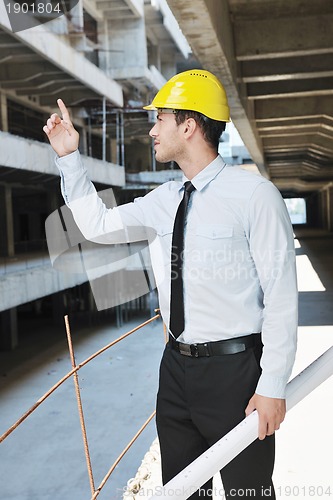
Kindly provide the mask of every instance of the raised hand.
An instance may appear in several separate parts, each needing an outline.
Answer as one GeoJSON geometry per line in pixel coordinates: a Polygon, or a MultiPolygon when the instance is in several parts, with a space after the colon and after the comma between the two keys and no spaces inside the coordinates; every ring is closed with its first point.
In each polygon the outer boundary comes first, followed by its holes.
{"type": "Polygon", "coordinates": [[[57,103],[61,112],[62,118],[56,113],[52,114],[43,128],[44,131],[48,137],[51,145],[59,157],[67,155],[78,149],[79,139],[79,134],[75,129],[70,119],[68,110],[62,100],[58,98],[57,103]]]}

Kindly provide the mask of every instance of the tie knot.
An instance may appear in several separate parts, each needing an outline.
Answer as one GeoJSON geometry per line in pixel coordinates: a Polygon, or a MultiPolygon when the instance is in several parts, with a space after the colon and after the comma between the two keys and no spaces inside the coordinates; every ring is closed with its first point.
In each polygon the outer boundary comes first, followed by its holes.
{"type": "Polygon", "coordinates": [[[187,193],[192,193],[195,189],[194,185],[189,181],[186,181],[184,185],[184,188],[187,193]]]}

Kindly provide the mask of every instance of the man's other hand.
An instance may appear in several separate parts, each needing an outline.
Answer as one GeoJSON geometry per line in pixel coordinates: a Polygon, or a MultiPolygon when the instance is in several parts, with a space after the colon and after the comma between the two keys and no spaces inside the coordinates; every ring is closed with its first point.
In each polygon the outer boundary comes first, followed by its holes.
{"type": "Polygon", "coordinates": [[[274,434],[275,431],[278,430],[285,417],[286,411],[286,404],[285,399],[281,399],[265,397],[257,394],[253,394],[255,395],[251,398],[245,411],[246,417],[255,410],[257,410],[259,418],[258,436],[261,441],[267,436],[274,434]]]}

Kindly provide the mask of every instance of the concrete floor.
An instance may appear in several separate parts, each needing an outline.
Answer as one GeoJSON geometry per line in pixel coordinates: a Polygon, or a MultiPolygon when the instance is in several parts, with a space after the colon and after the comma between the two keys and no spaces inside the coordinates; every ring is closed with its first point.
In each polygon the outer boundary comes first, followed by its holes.
{"type": "MultiPolygon", "coordinates": [[[[154,410],[158,376],[158,367],[164,343],[162,323],[159,319],[153,324],[145,327],[101,355],[79,371],[79,380],[96,488],[115,460],[129,441],[154,410]]],[[[91,498],[73,381],[69,379],[18,428],[0,445],[0,500],[82,500],[91,498]]],[[[24,353],[20,353],[21,364],[15,368],[8,367],[4,374],[2,359],[5,353],[0,356],[1,375],[0,382],[0,434],[4,432],[51,387],[71,369],[65,331],[63,327],[63,336],[53,337],[58,339],[48,348],[37,354],[30,353],[31,359],[22,361],[24,353]]],[[[123,489],[129,479],[135,475],[143,457],[156,435],[153,420],[117,468],[98,498],[111,500],[122,498],[123,489]]],[[[77,364],[146,318],[135,318],[122,327],[99,326],[72,332],[77,364]]]]}
{"type": "MultiPolygon", "coordinates": [[[[331,377],[288,413],[286,419],[277,435],[277,451],[275,472],[274,476],[277,494],[277,498],[324,499],[333,495],[332,454],[333,432],[332,420],[333,408],[333,377],[331,377]]],[[[297,374],[333,344],[333,235],[322,231],[297,230],[296,235],[300,244],[296,246],[300,297],[299,318],[299,345],[292,377],[297,374]]]]}
{"type": "MultiPolygon", "coordinates": [[[[132,436],[154,409],[159,362],[163,348],[162,326],[159,320],[157,325],[146,327],[99,357],[79,371],[79,377],[96,487],[100,483],[110,466],[132,436]]],[[[0,500],[90,500],[90,494],[73,383],[71,378],[0,445],[0,500]]],[[[297,498],[305,500],[333,497],[332,456],[333,428],[332,424],[333,404],[333,376],[308,397],[291,410],[277,435],[276,467],[274,477],[278,499],[297,498]]],[[[296,240],[300,297],[299,346],[293,374],[297,373],[333,344],[333,235],[320,231],[296,230],[296,240]]],[[[71,369],[64,328],[58,327],[53,334],[53,345],[43,345],[43,351],[38,353],[30,347],[28,361],[20,351],[7,356],[0,352],[0,396],[1,400],[0,433],[4,431],[61,377],[71,369]],[[15,357],[19,358],[20,362],[14,369],[15,357]]],[[[155,427],[153,421],[115,471],[98,498],[112,500],[120,499],[126,482],[135,475],[143,457],[155,437],[155,427]]],[[[78,363],[140,321],[136,319],[119,329],[104,325],[73,332],[73,339],[78,363]]],[[[154,472],[156,485],[160,476],[154,472]]]]}

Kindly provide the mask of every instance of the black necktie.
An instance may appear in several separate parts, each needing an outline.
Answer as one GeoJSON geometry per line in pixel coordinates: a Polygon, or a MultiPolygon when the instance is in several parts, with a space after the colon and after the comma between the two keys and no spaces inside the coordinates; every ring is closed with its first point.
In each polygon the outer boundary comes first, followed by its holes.
{"type": "Polygon", "coordinates": [[[171,261],[171,288],[170,311],[170,329],[175,338],[179,337],[182,332],[183,332],[185,323],[184,318],[183,276],[183,262],[184,240],[184,230],[187,210],[191,194],[195,189],[191,182],[187,181],[184,185],[184,195],[182,200],[179,205],[175,218],[172,238],[171,261]]]}

